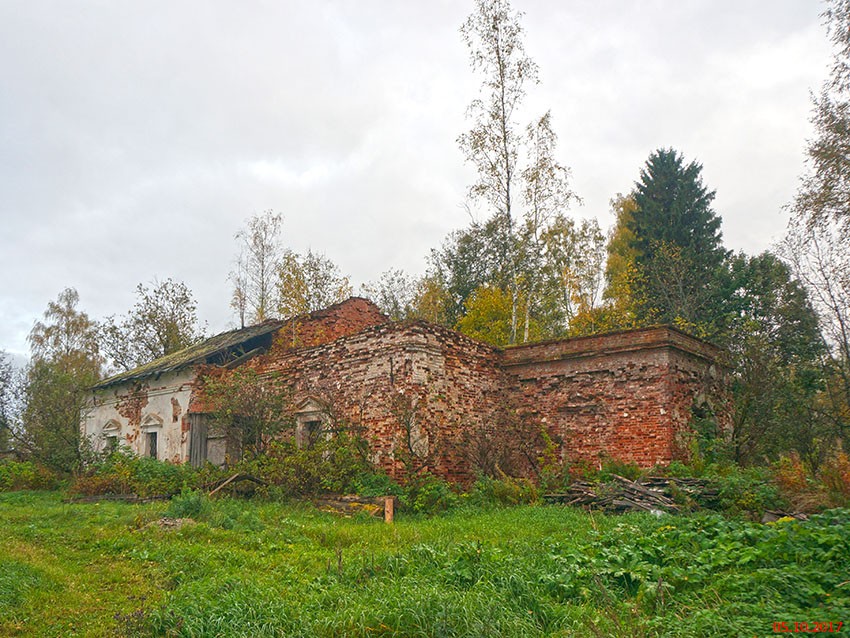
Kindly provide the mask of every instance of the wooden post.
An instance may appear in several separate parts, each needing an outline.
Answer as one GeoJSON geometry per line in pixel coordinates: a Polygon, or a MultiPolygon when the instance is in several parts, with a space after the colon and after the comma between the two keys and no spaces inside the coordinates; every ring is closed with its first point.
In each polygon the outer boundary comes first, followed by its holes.
{"type": "Polygon", "coordinates": [[[384,498],[384,519],[386,523],[392,524],[394,516],[394,496],[389,496],[384,498]]]}

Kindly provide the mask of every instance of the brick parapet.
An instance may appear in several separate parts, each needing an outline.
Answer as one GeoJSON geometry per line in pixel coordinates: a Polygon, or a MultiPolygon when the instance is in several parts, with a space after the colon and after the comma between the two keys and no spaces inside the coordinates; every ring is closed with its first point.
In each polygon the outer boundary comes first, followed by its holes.
{"type": "Polygon", "coordinates": [[[714,362],[722,351],[712,344],[696,338],[670,326],[661,326],[579,337],[563,340],[553,340],[507,347],[503,354],[503,364],[507,367],[518,365],[571,358],[596,357],[620,353],[672,347],[707,361],[714,362]]]}
{"type": "Polygon", "coordinates": [[[596,465],[607,457],[644,466],[668,463],[687,454],[686,440],[694,402],[706,395],[715,399],[714,409],[722,426],[728,413],[723,400],[724,371],[716,362],[720,349],[671,327],[656,327],[566,340],[525,345],[505,349],[502,360],[505,371],[515,378],[518,399],[527,418],[540,420],[553,440],[561,442],[562,460],[580,460],[596,465]]]}

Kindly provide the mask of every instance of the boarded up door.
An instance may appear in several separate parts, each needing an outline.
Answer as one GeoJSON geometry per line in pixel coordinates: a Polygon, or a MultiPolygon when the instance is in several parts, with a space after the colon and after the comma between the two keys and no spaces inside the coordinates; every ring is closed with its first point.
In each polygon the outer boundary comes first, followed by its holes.
{"type": "Polygon", "coordinates": [[[208,415],[196,413],[189,413],[190,433],[189,457],[190,463],[193,467],[201,467],[207,459],[208,415]]]}

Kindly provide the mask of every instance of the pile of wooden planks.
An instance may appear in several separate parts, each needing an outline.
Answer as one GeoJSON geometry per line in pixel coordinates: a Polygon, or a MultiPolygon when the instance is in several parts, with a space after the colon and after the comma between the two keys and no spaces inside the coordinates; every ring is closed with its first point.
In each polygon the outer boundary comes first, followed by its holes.
{"type": "Polygon", "coordinates": [[[613,513],[621,513],[631,511],[646,511],[656,513],[676,513],[681,509],[676,501],[691,501],[698,504],[708,506],[719,497],[718,489],[702,479],[682,479],[662,477],[651,477],[632,481],[619,475],[612,475],[612,480],[606,483],[598,484],[582,481],[573,482],[565,493],[543,495],[544,502],[576,506],[613,513]]]}
{"type": "Polygon", "coordinates": [[[699,506],[711,509],[717,509],[720,505],[720,489],[717,483],[706,479],[692,478],[647,477],[638,481],[649,489],[660,490],[664,495],[680,501],[690,501],[699,506]]]}

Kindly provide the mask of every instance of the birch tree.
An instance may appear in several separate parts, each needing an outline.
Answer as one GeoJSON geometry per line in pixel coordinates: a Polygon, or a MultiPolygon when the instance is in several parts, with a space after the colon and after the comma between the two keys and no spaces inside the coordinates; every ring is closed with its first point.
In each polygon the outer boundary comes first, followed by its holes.
{"type": "Polygon", "coordinates": [[[405,320],[414,318],[417,314],[416,307],[417,298],[420,292],[418,288],[418,282],[400,269],[391,269],[382,273],[378,281],[365,284],[361,287],[364,294],[368,297],[393,321],[405,320]]]}
{"type": "Polygon", "coordinates": [[[561,334],[569,332],[577,316],[593,312],[600,300],[604,282],[603,267],[605,256],[605,239],[596,219],[584,220],[579,224],[562,215],[558,215],[547,228],[541,239],[546,249],[543,273],[545,277],[547,295],[556,312],[561,334]]]}
{"type": "MultiPolygon", "coordinates": [[[[569,186],[569,169],[558,163],[554,155],[558,139],[551,126],[551,112],[547,113],[526,128],[526,150],[528,157],[526,166],[522,172],[523,196],[525,208],[522,242],[524,262],[523,293],[524,300],[523,341],[529,341],[532,315],[538,312],[547,292],[545,288],[547,263],[546,238],[555,239],[568,224],[563,214],[572,200],[577,198],[569,186]]],[[[558,293],[564,287],[558,287],[549,291],[553,295],[559,297],[558,293]]]]}
{"type": "Polygon", "coordinates": [[[807,152],[807,172],[804,176],[792,208],[796,216],[811,225],[832,221],[836,231],[840,232],[846,240],[850,241],[850,0],[830,0],[823,16],[834,49],[833,62],[828,80],[824,84],[819,95],[813,97],[813,114],[811,120],[815,128],[815,138],[809,141],[807,152]]]}
{"type": "Polygon", "coordinates": [[[503,218],[511,300],[511,343],[516,341],[519,297],[518,244],[514,233],[516,221],[514,205],[520,178],[517,167],[521,141],[521,131],[515,119],[515,112],[525,96],[526,83],[537,83],[537,65],[526,55],[522,39],[521,14],[512,12],[509,2],[505,0],[477,0],[475,9],[461,28],[461,34],[469,49],[472,68],[483,76],[482,96],[472,101],[468,109],[468,116],[473,122],[472,128],[457,139],[465,158],[477,168],[478,178],[468,191],[472,198],[482,200],[491,206],[495,215],[503,218]]]}
{"type": "Polygon", "coordinates": [[[229,276],[233,289],[230,306],[238,313],[241,327],[246,326],[246,321],[251,324],[260,323],[268,319],[277,306],[276,285],[282,254],[280,239],[282,216],[269,210],[251,218],[246,228],[238,232],[235,237],[239,243],[240,251],[234,269],[229,276]]]}
{"type": "Polygon", "coordinates": [[[829,351],[824,367],[825,388],[823,410],[838,432],[846,436],[850,423],[850,0],[829,0],[823,16],[834,51],[830,74],[819,95],[813,97],[813,123],[816,137],[809,141],[807,152],[807,169],[791,208],[792,218],[787,235],[781,247],[781,255],[790,266],[794,274],[805,286],[819,319],[821,335],[829,351]]]}
{"type": "MultiPolygon", "coordinates": [[[[569,170],[556,160],[557,137],[552,126],[551,112],[547,112],[525,127],[519,125],[519,112],[528,86],[538,83],[538,67],[525,53],[520,13],[513,11],[508,0],[478,0],[472,13],[460,30],[469,50],[473,70],[482,76],[481,96],[470,103],[468,114],[473,127],[457,139],[466,159],[477,168],[477,178],[469,189],[469,198],[485,203],[492,213],[489,219],[458,235],[453,247],[450,242],[439,256],[449,262],[476,247],[475,258],[464,267],[480,275],[463,286],[450,286],[449,293],[455,297],[454,287],[464,293],[456,300],[455,307],[468,309],[471,292],[486,289],[486,299],[500,299],[500,304],[486,303],[489,313],[504,305],[502,295],[495,294],[494,288],[504,289],[510,300],[509,343],[530,340],[534,333],[555,336],[561,330],[551,320],[553,299],[559,292],[547,289],[545,235],[553,221],[561,216],[576,197],[569,187],[569,170]]],[[[474,308],[480,306],[483,292],[477,292],[474,308]]]]}
{"type": "Polygon", "coordinates": [[[318,310],[340,302],[351,296],[352,287],[348,276],[343,275],[338,266],[324,255],[310,250],[303,256],[287,249],[280,260],[277,282],[277,305],[276,309],[281,317],[289,317],[318,310]]]}
{"type": "Polygon", "coordinates": [[[798,218],[792,221],[787,235],[780,247],[780,254],[789,265],[795,277],[805,286],[814,309],[818,316],[820,333],[829,355],[824,361],[823,372],[825,383],[824,402],[822,406],[825,416],[831,420],[837,432],[845,436],[850,429],[850,244],[842,238],[836,222],[813,225],[807,225],[804,219],[798,218]]]}
{"type": "Polygon", "coordinates": [[[36,322],[28,337],[32,355],[21,389],[20,403],[24,406],[21,415],[22,429],[13,433],[17,448],[43,464],[63,472],[71,471],[83,461],[80,430],[80,417],[86,405],[90,387],[100,379],[103,361],[99,348],[96,324],[86,313],[77,308],[79,297],[76,290],[70,288],[63,291],[56,300],[49,303],[42,320],[36,322]]]}

